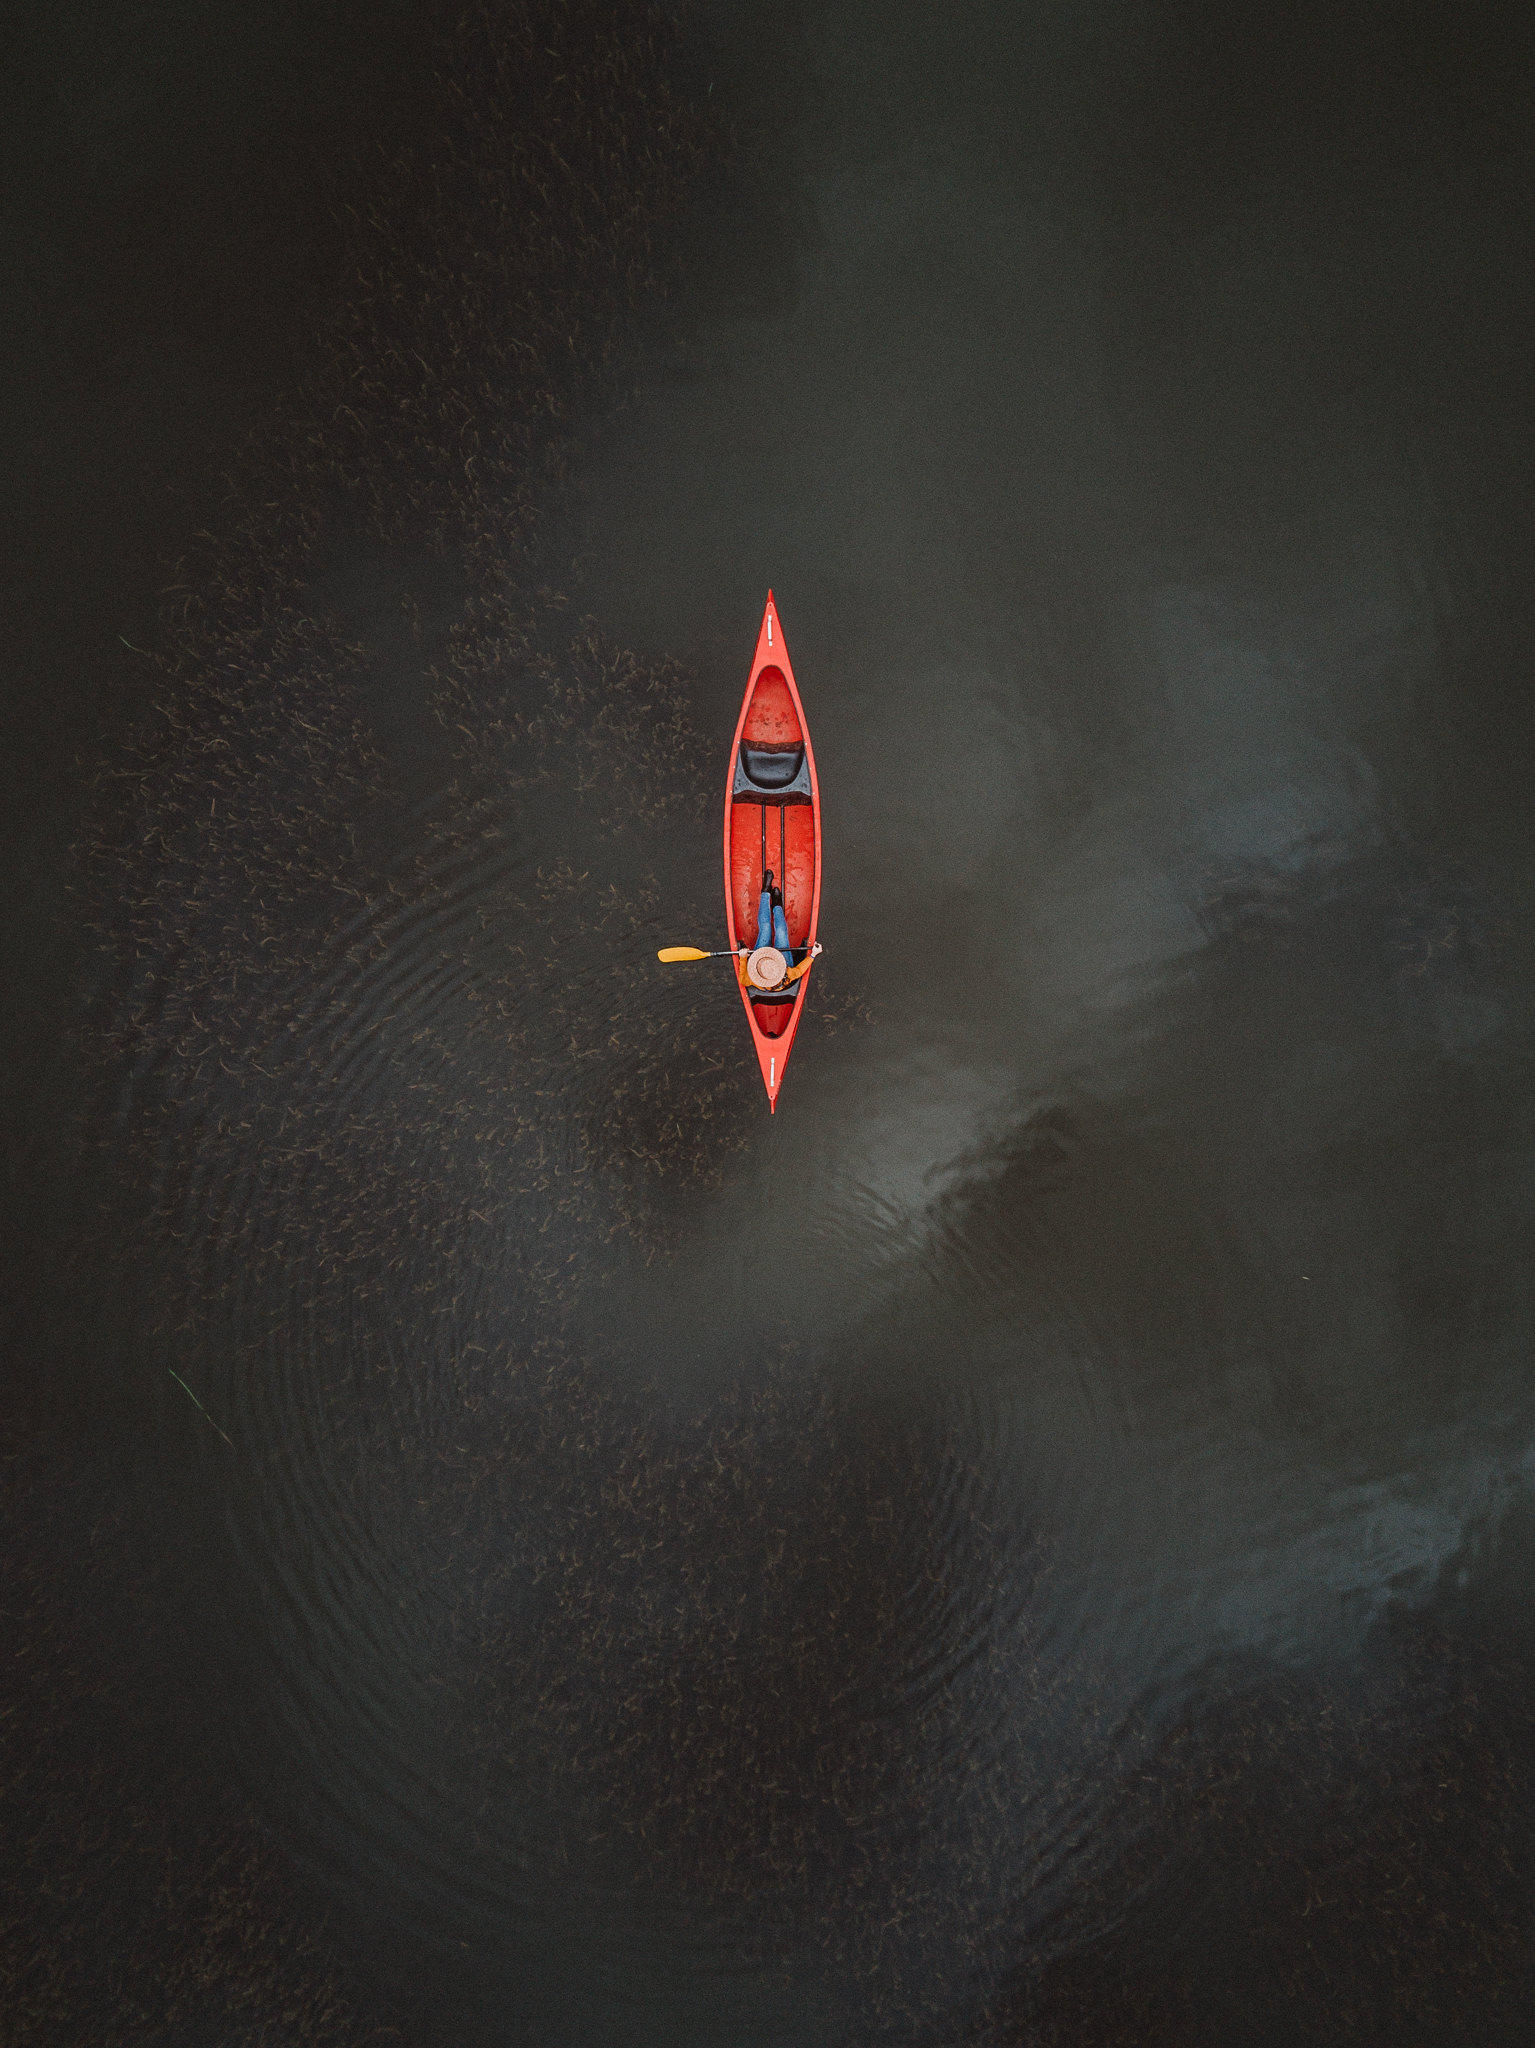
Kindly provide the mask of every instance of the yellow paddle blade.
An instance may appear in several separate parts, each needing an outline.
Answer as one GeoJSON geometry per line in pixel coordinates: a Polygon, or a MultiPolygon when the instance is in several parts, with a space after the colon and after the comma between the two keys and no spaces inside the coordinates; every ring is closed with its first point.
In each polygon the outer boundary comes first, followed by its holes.
{"type": "Polygon", "coordinates": [[[660,949],[657,956],[659,961],[668,963],[699,961],[711,957],[707,952],[686,946],[678,946],[660,949]]]}

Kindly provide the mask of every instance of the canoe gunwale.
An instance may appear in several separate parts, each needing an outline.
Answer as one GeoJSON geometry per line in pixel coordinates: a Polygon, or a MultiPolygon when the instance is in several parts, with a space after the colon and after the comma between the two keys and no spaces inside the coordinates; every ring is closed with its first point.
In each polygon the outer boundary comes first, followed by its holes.
{"type": "MultiPolygon", "coordinates": [[[[739,930],[735,899],[734,851],[735,815],[738,810],[760,813],[751,823],[766,835],[768,809],[780,811],[780,846],[787,828],[786,810],[810,811],[811,890],[808,923],[794,949],[802,954],[816,944],[821,882],[821,837],[819,787],[812,743],[771,590],[767,599],[731,745],[726,774],[723,847],[727,931],[731,947],[743,944],[754,934],[739,930]],[[742,741],[759,685],[770,668],[782,678],[798,729],[797,736],[775,742],[756,739],[750,744],[764,752],[780,753],[803,748],[810,793],[778,799],[772,790],[740,790],[742,741]]],[[[788,1007],[789,1015],[781,1031],[764,1033],[753,1012],[754,997],[745,984],[737,963],[738,986],[771,1111],[776,1111],[776,1101],[803,1009],[812,967],[802,975],[787,1006],[780,997],[767,1007],[788,1007]]]]}

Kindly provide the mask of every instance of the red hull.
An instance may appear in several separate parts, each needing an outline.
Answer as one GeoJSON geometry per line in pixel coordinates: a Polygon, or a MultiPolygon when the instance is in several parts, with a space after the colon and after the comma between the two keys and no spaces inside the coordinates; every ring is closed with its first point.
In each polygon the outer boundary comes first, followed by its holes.
{"type": "MultiPolygon", "coordinates": [[[[724,827],[724,877],[728,926],[734,946],[755,946],[763,866],[772,868],[781,888],[790,941],[795,948],[812,946],[816,938],[821,880],[821,840],[819,790],[806,722],[770,591],[731,748],[726,779],[724,827]],[[755,801],[742,768],[742,743],[793,765],[796,749],[803,748],[803,765],[787,800],[768,794],[755,801]]],[[[742,999],[770,1106],[774,1110],[814,968],[800,977],[789,1002],[755,1002],[744,981],[744,962],[737,961],[742,999]]]]}

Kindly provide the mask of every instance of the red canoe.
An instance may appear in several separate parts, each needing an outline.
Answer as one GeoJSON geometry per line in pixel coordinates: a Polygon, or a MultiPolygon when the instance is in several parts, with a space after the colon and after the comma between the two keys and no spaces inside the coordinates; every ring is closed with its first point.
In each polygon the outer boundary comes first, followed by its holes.
{"type": "MultiPolygon", "coordinates": [[[[821,879],[821,837],[818,783],[807,727],[771,591],[769,595],[732,745],[726,784],[724,827],[724,872],[727,920],[734,946],[755,947],[764,870],[771,868],[782,891],[786,924],[797,961],[816,939],[821,879]]],[[[772,1111],[776,1102],[803,1007],[811,969],[783,993],[766,994],[746,984],[744,959],[736,962],[743,1003],[772,1111]]]]}

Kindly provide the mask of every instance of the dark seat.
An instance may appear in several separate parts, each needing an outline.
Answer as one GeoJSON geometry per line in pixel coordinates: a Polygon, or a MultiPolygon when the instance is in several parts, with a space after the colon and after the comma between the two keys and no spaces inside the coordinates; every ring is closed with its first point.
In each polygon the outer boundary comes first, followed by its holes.
{"type": "Polygon", "coordinates": [[[734,801],[775,804],[811,803],[812,797],[808,763],[803,745],[783,747],[757,746],[743,741],[740,746],[733,779],[732,796],[734,801]]]}

